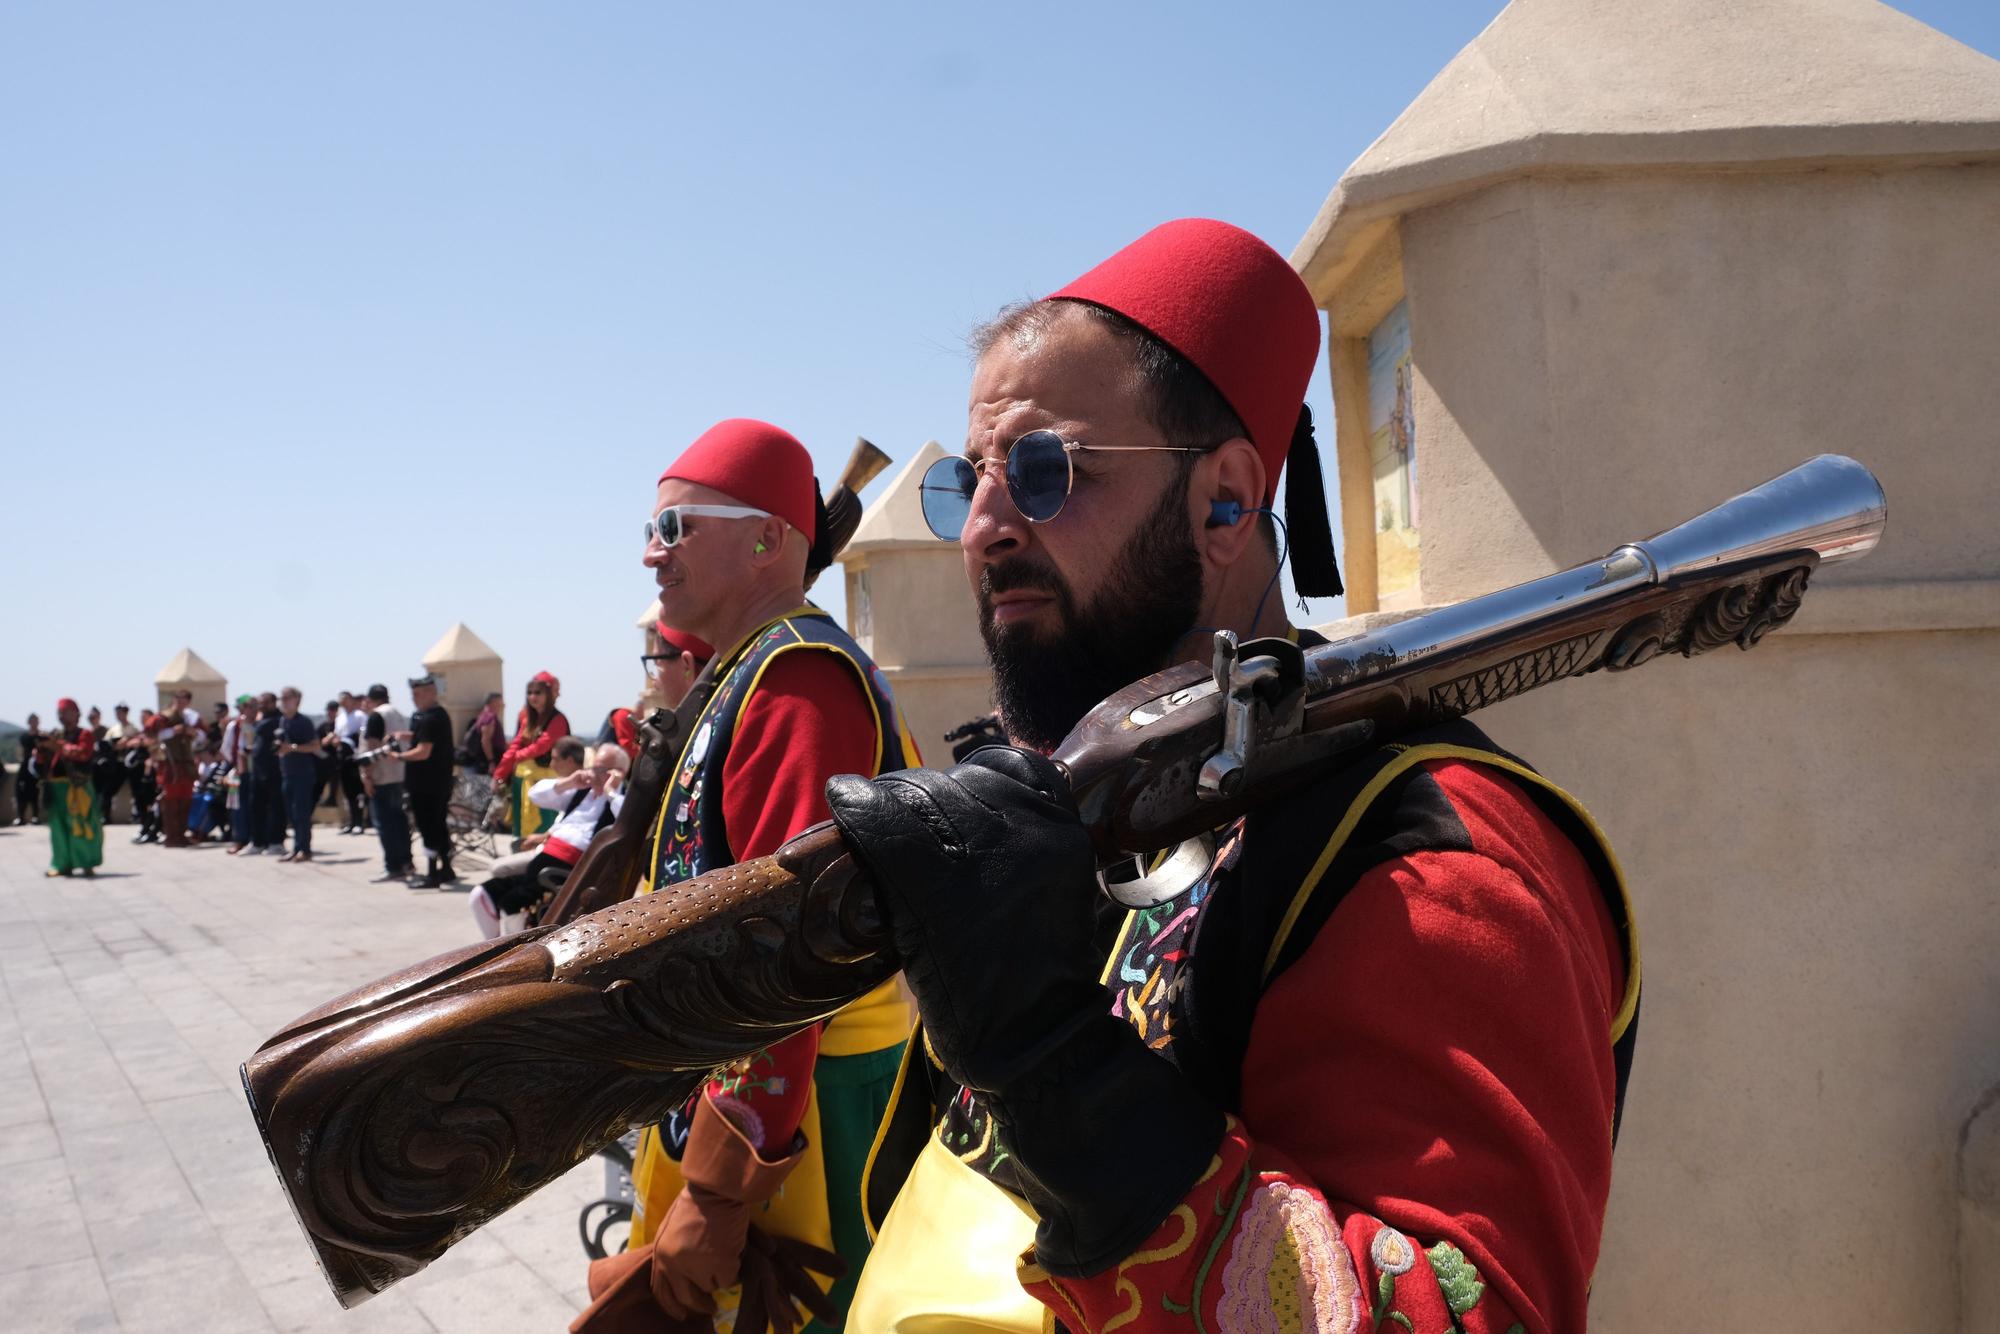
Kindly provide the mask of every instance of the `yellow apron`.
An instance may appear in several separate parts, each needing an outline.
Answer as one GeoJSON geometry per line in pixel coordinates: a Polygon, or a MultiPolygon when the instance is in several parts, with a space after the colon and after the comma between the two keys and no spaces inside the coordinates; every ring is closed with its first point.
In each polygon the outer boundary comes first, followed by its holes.
{"type": "Polygon", "coordinates": [[[881,1227],[848,1312],[846,1329],[869,1334],[946,1334],[950,1331],[992,1331],[1007,1334],[1034,1334],[1053,1329],[1054,1315],[1022,1287],[1017,1274],[1018,1260],[1033,1244],[1038,1218],[1025,1201],[997,1187],[958,1158],[933,1131],[920,1152],[881,1227]]]}

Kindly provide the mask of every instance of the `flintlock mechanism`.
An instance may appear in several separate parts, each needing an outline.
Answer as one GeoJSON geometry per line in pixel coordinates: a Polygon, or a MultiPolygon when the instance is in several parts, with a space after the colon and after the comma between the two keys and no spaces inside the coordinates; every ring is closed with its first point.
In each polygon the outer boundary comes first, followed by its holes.
{"type": "MultiPolygon", "coordinates": [[[[777,852],[567,921],[448,953],[330,1002],[276,1033],[242,1067],[245,1089],[276,1170],[337,1298],[349,1307],[426,1266],[451,1245],[635,1126],[663,1120],[712,1069],[761,1049],[859,998],[895,971],[872,889],[830,824],[798,836],[777,852]]],[[[1817,565],[1864,555],[1879,541],[1886,510],[1879,484],[1858,462],[1824,455],[1683,525],[1567,571],[1303,652],[1286,641],[1221,642],[1211,665],[1174,667],[1127,688],[1093,710],[1057,751],[1106,866],[1174,846],[1340,764],[1345,754],[1576,674],[1629,669],[1668,653],[1692,655],[1730,642],[1747,649],[1794,614],[1817,565]]],[[[1136,903],[1172,889],[1128,875],[1113,896],[1136,903]]]]}

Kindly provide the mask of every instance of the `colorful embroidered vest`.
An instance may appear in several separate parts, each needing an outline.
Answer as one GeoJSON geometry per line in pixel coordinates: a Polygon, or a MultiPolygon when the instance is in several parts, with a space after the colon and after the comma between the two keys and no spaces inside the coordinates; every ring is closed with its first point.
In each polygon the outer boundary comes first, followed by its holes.
{"type": "Polygon", "coordinates": [[[721,777],[739,717],[765,671],[780,655],[794,651],[828,652],[852,668],[873,709],[877,738],[876,775],[919,764],[917,753],[880,673],[864,651],[821,610],[807,605],[754,631],[716,673],[719,683],[682,752],[673,776],[656,834],[651,867],[653,885],[671,884],[735,862],[724,827],[721,777]]]}
{"type": "MultiPolygon", "coordinates": [[[[1299,959],[1349,891],[1374,865],[1418,852],[1468,850],[1470,845],[1446,795],[1416,773],[1420,764],[1439,759],[1471,760],[1505,772],[1575,845],[1590,868],[1625,947],[1626,993],[1608,1035],[1615,1063],[1614,1141],[1637,1035],[1641,960],[1622,875],[1603,835],[1576,801],[1462,720],[1412,736],[1217,831],[1208,874],[1173,900],[1126,916],[1110,931],[1104,979],[1113,1012],[1128,1019],[1146,1042],[1225,1108],[1241,1111],[1240,1071],[1257,1003],[1273,978],[1299,959]],[[1341,814],[1327,835],[1329,813],[1341,814]]],[[[1014,1258],[1034,1233],[1011,1163],[979,1098],[956,1086],[912,1041],[864,1179],[864,1207],[871,1227],[882,1230],[853,1309],[885,1330],[940,1315],[888,1297],[892,1285],[923,1293],[962,1293],[971,1310],[994,1313],[966,1327],[999,1330],[1040,1329],[1041,1309],[1014,1281],[1014,1258]],[[951,1198],[962,1217],[969,1199],[985,1201],[971,1227],[1016,1247],[986,1257],[959,1246],[955,1236],[931,1236],[942,1223],[923,1191],[951,1198]],[[968,1173],[1005,1190],[979,1193],[965,1184],[968,1173]]]]}
{"type": "MultiPolygon", "coordinates": [[[[877,735],[876,774],[917,765],[920,758],[886,684],[865,652],[821,610],[806,605],[757,629],[715,666],[718,684],[680,755],[655,827],[647,892],[735,862],[725,828],[722,775],[741,714],[770,664],[786,652],[828,652],[853,669],[873,712],[877,735]]],[[[816,1084],[800,1127],[811,1148],[759,1222],[767,1231],[833,1249],[819,1104],[816,1084]]],[[[648,1242],[681,1184],[679,1161],[688,1134],[685,1108],[644,1133],[634,1167],[635,1209],[630,1245],[648,1242]]],[[[852,1056],[894,1048],[909,1032],[909,1009],[894,978],[827,1020],[820,1043],[821,1058],[852,1056]]],[[[727,1310],[737,1300],[733,1288],[717,1296],[727,1310]]]]}

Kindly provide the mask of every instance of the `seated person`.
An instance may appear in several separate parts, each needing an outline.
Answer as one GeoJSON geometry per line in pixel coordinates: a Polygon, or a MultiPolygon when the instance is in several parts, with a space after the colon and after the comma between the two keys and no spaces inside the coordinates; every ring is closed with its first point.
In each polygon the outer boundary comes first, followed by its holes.
{"type": "Polygon", "coordinates": [[[577,737],[565,736],[556,742],[550,755],[556,776],[536,782],[526,794],[536,806],[561,813],[536,850],[494,863],[494,875],[470,894],[471,908],[483,935],[489,938],[528,925],[529,911],[551,898],[598,832],[613,822],[623,804],[623,783],[631,762],[623,749],[615,744],[600,745],[591,753],[577,737]]]}

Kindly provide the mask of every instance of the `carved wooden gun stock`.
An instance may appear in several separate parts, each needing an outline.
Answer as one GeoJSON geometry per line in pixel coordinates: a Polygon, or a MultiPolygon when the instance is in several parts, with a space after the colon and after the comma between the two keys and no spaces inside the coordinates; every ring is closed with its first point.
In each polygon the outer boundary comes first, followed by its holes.
{"type": "MultiPolygon", "coordinates": [[[[247,1095],[281,1180],[338,1299],[350,1306],[429,1263],[459,1239],[628,1130],[664,1118],[712,1068],[760,1049],[860,997],[895,971],[871,888],[831,826],[819,826],[765,857],[573,920],[443,955],[332,1002],[275,1034],[242,1068],[247,1095]]],[[[1316,648],[1218,635],[1212,666],[1178,666],[1125,689],[1093,710],[1058,750],[1107,868],[1106,889],[1123,902],[1150,902],[1186,884],[1172,857],[1151,877],[1116,876],[1116,865],[1189,839],[1340,763],[1346,753],[1571,676],[1734,644],[1747,649],[1793,615],[1818,564],[1866,554],[1880,538],[1886,507],[1877,481],[1855,461],[1824,455],[1686,524],[1568,571],[1316,648]]]]}

